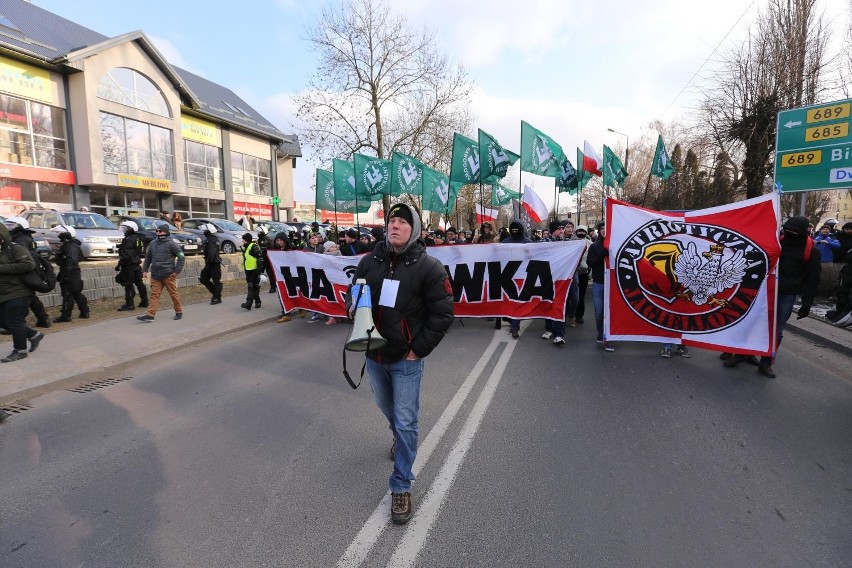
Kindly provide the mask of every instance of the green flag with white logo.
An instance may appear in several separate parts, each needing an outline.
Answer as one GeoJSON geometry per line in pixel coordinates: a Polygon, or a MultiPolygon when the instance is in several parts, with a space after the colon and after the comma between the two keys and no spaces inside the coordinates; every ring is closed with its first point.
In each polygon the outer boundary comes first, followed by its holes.
{"type": "Polygon", "coordinates": [[[354,165],[356,189],[359,200],[379,201],[385,193],[389,195],[392,161],[354,153],[354,165]]]}
{"type": "Polygon", "coordinates": [[[608,146],[604,145],[603,150],[603,185],[611,187],[623,187],[623,184],[628,175],[626,170],[623,165],[615,154],[608,146]]]}
{"type": "Polygon", "coordinates": [[[316,169],[316,185],[315,208],[318,210],[335,211],[335,202],[334,179],[332,172],[320,169],[316,169]]]}
{"type": "Polygon", "coordinates": [[[560,145],[547,135],[522,120],[521,129],[521,170],[539,175],[557,178],[561,173],[559,163],[564,157],[564,153],[560,145]]]}
{"type": "Polygon", "coordinates": [[[560,175],[555,178],[555,183],[560,193],[565,192],[573,195],[577,192],[579,184],[578,172],[567,158],[568,157],[563,156],[559,163],[560,171],[560,175]]]}
{"type": "Polygon", "coordinates": [[[390,195],[395,196],[399,196],[405,193],[413,195],[422,195],[422,171],[425,166],[421,161],[414,158],[398,152],[394,152],[392,158],[390,195]]]}
{"type": "Polygon", "coordinates": [[[671,163],[669,155],[665,147],[662,136],[659,135],[654,157],[651,168],[651,175],[658,177],[664,180],[671,176],[674,171],[674,167],[671,163]]]}
{"type": "Polygon", "coordinates": [[[508,187],[501,184],[491,184],[491,197],[492,195],[491,203],[492,207],[504,205],[512,202],[513,199],[518,200],[520,199],[520,193],[508,187]]]}
{"type": "Polygon", "coordinates": [[[506,176],[508,168],[516,163],[520,156],[502,147],[494,137],[479,128],[478,134],[481,177],[483,183],[493,183],[506,176]]]}
{"type": "Polygon", "coordinates": [[[449,179],[447,175],[432,168],[424,166],[422,186],[423,190],[422,199],[422,207],[424,210],[443,213],[447,211],[450,194],[449,179]]]}
{"type": "Polygon", "coordinates": [[[454,133],[452,157],[451,163],[450,180],[467,184],[470,183],[479,183],[480,179],[480,166],[479,143],[458,133],[454,133]]]}
{"type": "Polygon", "coordinates": [[[354,171],[354,163],[343,160],[333,159],[334,196],[336,200],[336,212],[360,213],[368,211],[370,207],[370,201],[356,199],[356,193],[354,171]]]}

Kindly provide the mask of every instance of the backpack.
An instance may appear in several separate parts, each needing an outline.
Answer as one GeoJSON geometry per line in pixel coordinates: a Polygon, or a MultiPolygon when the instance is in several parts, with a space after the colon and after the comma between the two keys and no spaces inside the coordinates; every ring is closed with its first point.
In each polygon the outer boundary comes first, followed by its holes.
{"type": "Polygon", "coordinates": [[[35,261],[36,267],[31,271],[23,275],[22,279],[25,285],[37,292],[44,293],[53,291],[57,282],[56,274],[53,265],[40,255],[31,252],[31,255],[35,261]]]}

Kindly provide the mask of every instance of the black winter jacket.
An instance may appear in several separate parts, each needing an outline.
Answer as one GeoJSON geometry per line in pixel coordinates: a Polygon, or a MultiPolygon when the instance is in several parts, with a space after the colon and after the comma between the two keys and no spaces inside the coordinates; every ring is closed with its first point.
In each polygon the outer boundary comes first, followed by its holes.
{"type": "Polygon", "coordinates": [[[372,312],[377,331],[389,342],[383,349],[368,352],[367,356],[378,362],[391,363],[403,359],[410,349],[419,358],[427,357],[439,344],[454,318],[454,304],[451,283],[442,262],[427,255],[424,242],[419,240],[399,254],[395,254],[385,241],[379,242],[373,251],[361,258],[353,278],[353,283],[359,278],[365,278],[371,290],[372,312]],[[400,281],[395,307],[380,306],[379,302],[383,281],[392,279],[400,281]]]}
{"type": "Polygon", "coordinates": [[[59,279],[66,275],[75,271],[79,271],[79,265],[84,259],[81,247],[81,242],[75,238],[71,238],[70,240],[62,241],[59,251],[55,254],[55,261],[59,268],[59,279]]]}
{"type": "Polygon", "coordinates": [[[604,247],[604,239],[598,237],[589,247],[587,257],[587,265],[592,274],[593,283],[604,284],[605,259],[608,255],[608,251],[604,247]]]}
{"type": "Polygon", "coordinates": [[[203,252],[206,265],[216,265],[221,263],[221,260],[219,250],[219,242],[217,237],[211,233],[212,234],[206,235],[203,245],[203,252]]]}
{"type": "Polygon", "coordinates": [[[144,252],[144,242],[140,234],[134,231],[125,235],[118,247],[119,260],[118,265],[122,267],[132,267],[141,265],[144,252]]]}
{"type": "Polygon", "coordinates": [[[778,267],[778,295],[801,295],[803,304],[811,305],[817,290],[820,281],[821,267],[821,260],[820,251],[814,246],[811,251],[810,258],[807,262],[803,259],[806,245],[805,239],[792,240],[788,237],[781,240],[781,252],[778,267]]]}

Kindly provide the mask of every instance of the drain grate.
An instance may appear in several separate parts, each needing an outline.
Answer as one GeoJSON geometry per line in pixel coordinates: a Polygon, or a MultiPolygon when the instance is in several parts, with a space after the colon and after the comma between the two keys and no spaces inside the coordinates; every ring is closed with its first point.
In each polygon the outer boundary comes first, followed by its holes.
{"type": "Polygon", "coordinates": [[[0,409],[9,413],[15,414],[19,414],[24,411],[28,410],[32,408],[32,406],[24,404],[16,403],[11,403],[7,405],[0,407],[0,409]]]}
{"type": "Polygon", "coordinates": [[[117,377],[115,378],[109,378],[88,383],[71,389],[67,389],[69,392],[86,393],[90,392],[123,382],[128,380],[132,377],[117,377]]]}

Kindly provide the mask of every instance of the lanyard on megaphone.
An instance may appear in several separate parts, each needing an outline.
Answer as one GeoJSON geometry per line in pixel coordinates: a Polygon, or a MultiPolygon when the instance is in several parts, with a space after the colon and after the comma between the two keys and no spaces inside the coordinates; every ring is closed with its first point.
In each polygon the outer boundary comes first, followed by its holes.
{"type": "MultiPolygon", "coordinates": [[[[367,336],[367,343],[365,353],[365,360],[361,370],[359,381],[356,385],[347,371],[346,351],[347,352],[346,346],[344,345],[342,356],[343,356],[343,373],[346,380],[353,389],[357,389],[362,382],[366,366],[366,353],[370,351],[371,333],[375,330],[375,326],[374,326],[366,330],[367,336]]],[[[354,302],[353,301],[352,306],[358,306],[365,287],[366,286],[359,286],[358,295],[354,302]]]]}

